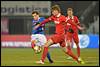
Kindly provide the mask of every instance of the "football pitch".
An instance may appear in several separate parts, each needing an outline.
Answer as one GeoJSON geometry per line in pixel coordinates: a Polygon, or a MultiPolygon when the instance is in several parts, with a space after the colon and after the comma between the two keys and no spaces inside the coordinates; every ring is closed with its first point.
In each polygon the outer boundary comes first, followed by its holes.
{"type": "MultiPolygon", "coordinates": [[[[85,62],[85,64],[78,64],[74,62],[76,61],[72,60],[69,60],[67,59],[68,55],[64,55],[66,54],[59,48],[49,48],[49,51],[51,55],[52,60],[53,58],[54,63],[50,64],[47,59],[46,57],[45,64],[36,64],[35,62],[39,60],[40,60],[41,56],[42,53],[38,54],[34,54],[33,50],[30,48],[1,48],[1,66],[99,66],[99,49],[91,49],[87,48],[81,49],[81,56],[82,58],[85,62]]],[[[76,49],[73,49],[73,51],[76,55],[76,49]]]]}

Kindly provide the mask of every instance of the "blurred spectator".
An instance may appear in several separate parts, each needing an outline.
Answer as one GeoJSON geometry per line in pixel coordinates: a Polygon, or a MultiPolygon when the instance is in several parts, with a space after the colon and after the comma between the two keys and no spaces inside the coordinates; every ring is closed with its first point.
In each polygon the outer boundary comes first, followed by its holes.
{"type": "Polygon", "coordinates": [[[4,17],[5,18],[1,18],[1,34],[8,34],[9,33],[8,28],[8,19],[4,17]]]}

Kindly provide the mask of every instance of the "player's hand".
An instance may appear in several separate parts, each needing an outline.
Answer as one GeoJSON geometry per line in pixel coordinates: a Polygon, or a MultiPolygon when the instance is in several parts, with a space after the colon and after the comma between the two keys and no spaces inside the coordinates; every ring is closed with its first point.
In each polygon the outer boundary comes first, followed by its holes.
{"type": "Polygon", "coordinates": [[[35,30],[41,25],[37,24],[39,25],[37,25],[32,29],[35,30]]]}
{"type": "Polygon", "coordinates": [[[85,27],[77,26],[79,30],[83,31],[84,29],[85,31],[85,27]]]}

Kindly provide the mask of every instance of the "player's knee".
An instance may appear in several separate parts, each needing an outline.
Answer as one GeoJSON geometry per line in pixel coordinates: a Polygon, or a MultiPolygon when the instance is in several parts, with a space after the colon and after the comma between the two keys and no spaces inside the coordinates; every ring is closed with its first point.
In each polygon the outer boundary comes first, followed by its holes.
{"type": "Polygon", "coordinates": [[[69,45],[70,47],[71,43],[68,39],[67,44],[68,47],[69,45]]]}
{"type": "Polygon", "coordinates": [[[75,41],[77,47],[78,45],[79,47],[79,41],[75,41]]]}
{"type": "Polygon", "coordinates": [[[53,41],[50,39],[49,39],[44,46],[45,47],[49,47],[52,43],[53,45],[53,41]]]}
{"type": "Polygon", "coordinates": [[[48,47],[49,45],[47,42],[44,46],[44,47],[48,47]]]}
{"type": "Polygon", "coordinates": [[[48,47],[48,45],[44,45],[44,47],[48,47]]]}
{"type": "Polygon", "coordinates": [[[66,53],[67,52],[67,48],[65,47],[61,47],[62,50],[66,53]]]}
{"type": "Polygon", "coordinates": [[[67,55],[70,51],[69,49],[66,49],[66,50],[67,55]]]}
{"type": "Polygon", "coordinates": [[[37,41],[33,40],[32,39],[31,43],[35,43],[37,41]]]}
{"type": "Polygon", "coordinates": [[[68,49],[66,49],[66,53],[68,53],[68,49]]]}
{"type": "Polygon", "coordinates": [[[50,38],[47,42],[47,43],[50,47],[51,44],[53,44],[52,38],[51,40],[50,38]]]}
{"type": "Polygon", "coordinates": [[[76,44],[76,47],[79,48],[79,44],[76,44]]]}

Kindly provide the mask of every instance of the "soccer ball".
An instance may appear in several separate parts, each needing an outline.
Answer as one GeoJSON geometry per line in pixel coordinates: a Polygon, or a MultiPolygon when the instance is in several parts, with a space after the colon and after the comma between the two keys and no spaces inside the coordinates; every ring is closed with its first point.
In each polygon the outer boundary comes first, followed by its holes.
{"type": "Polygon", "coordinates": [[[34,52],[37,54],[41,53],[42,49],[41,50],[41,46],[35,46],[34,48],[34,52]]]}

